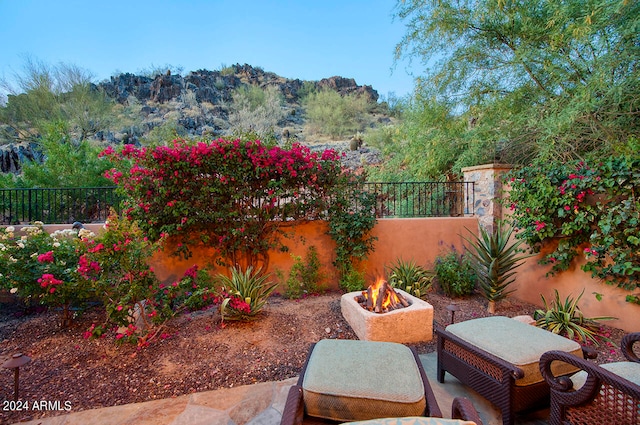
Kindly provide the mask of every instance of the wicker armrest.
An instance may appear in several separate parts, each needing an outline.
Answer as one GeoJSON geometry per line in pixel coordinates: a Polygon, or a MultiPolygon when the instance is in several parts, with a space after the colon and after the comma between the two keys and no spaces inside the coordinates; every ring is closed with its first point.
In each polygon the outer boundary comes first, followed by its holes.
{"type": "Polygon", "coordinates": [[[636,342],[640,341],[640,331],[635,333],[631,333],[627,334],[622,338],[621,345],[621,351],[627,360],[634,362],[640,362],[639,356],[633,351],[633,347],[636,342]]]}
{"type": "Polygon", "coordinates": [[[465,350],[475,355],[481,359],[498,367],[506,375],[511,375],[515,381],[524,377],[524,371],[520,368],[484,350],[465,341],[453,334],[449,332],[442,327],[436,325],[436,333],[439,337],[438,344],[442,343],[446,340],[452,343],[465,348],[465,350]]]}
{"type": "Polygon", "coordinates": [[[285,406],[283,412],[280,424],[283,425],[298,425],[303,423],[304,413],[303,392],[301,387],[297,385],[293,385],[289,390],[285,406]]]}
{"type": "Polygon", "coordinates": [[[596,364],[572,355],[559,351],[550,351],[542,355],[540,362],[541,373],[553,391],[559,394],[566,393],[571,395],[571,399],[569,404],[579,404],[584,402],[593,397],[599,388],[602,382],[619,389],[619,390],[636,398],[640,398],[640,387],[624,378],[605,369],[596,364]],[[551,364],[555,361],[559,361],[571,364],[579,368],[588,374],[585,384],[580,389],[574,389],[573,382],[570,377],[557,377],[552,374],[551,369],[551,364]]]}
{"type": "Polygon", "coordinates": [[[471,402],[467,399],[463,397],[457,397],[453,399],[452,408],[452,419],[458,419],[475,422],[478,425],[483,425],[480,417],[477,411],[471,402]]]}

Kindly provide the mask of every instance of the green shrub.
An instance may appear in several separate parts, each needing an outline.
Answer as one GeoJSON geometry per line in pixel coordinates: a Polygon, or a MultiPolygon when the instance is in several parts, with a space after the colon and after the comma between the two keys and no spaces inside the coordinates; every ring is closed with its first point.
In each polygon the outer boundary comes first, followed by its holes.
{"type": "Polygon", "coordinates": [[[342,273],[339,283],[340,288],[347,292],[351,292],[363,290],[366,286],[365,273],[357,270],[353,266],[349,265],[342,273]]]}
{"type": "Polygon", "coordinates": [[[260,268],[255,270],[250,266],[244,271],[237,267],[231,268],[231,275],[218,274],[215,279],[221,286],[221,295],[222,301],[220,307],[220,312],[223,320],[249,320],[253,318],[261,312],[269,297],[277,286],[277,282],[269,282],[269,275],[262,273],[260,268]]]}
{"type": "Polygon", "coordinates": [[[255,132],[260,136],[259,139],[270,138],[274,138],[274,131],[278,124],[284,117],[284,111],[282,107],[283,101],[283,97],[277,87],[273,86],[269,86],[264,89],[257,86],[250,85],[246,85],[238,88],[233,94],[233,102],[230,108],[229,121],[231,128],[234,133],[242,133],[251,131],[255,132]]]}
{"type": "Polygon", "coordinates": [[[299,298],[304,295],[322,293],[324,290],[321,285],[323,277],[321,270],[321,264],[318,258],[317,250],[314,246],[310,246],[303,264],[302,257],[293,255],[294,262],[287,280],[287,289],[285,295],[289,298],[299,298]]]}
{"type": "Polygon", "coordinates": [[[539,309],[534,312],[534,318],[538,327],[542,328],[554,333],[559,334],[571,339],[577,339],[585,343],[588,341],[598,345],[600,340],[609,341],[599,333],[600,327],[598,321],[615,319],[612,317],[605,317],[585,318],[577,304],[584,292],[584,289],[579,296],[574,300],[568,296],[563,303],[560,299],[558,291],[554,289],[555,297],[549,306],[543,295],[540,295],[544,304],[544,309],[539,309]]]}
{"type": "Polygon", "coordinates": [[[350,95],[342,96],[338,92],[331,90],[322,90],[317,92],[311,92],[304,100],[304,105],[306,109],[306,116],[311,129],[320,134],[324,134],[333,137],[339,137],[348,135],[363,130],[366,114],[370,106],[368,101],[364,96],[350,95]]]}
{"type": "Polygon", "coordinates": [[[394,288],[398,288],[418,298],[425,298],[427,292],[431,290],[434,276],[421,266],[417,264],[412,260],[408,261],[404,261],[398,258],[395,263],[387,267],[389,284],[394,288]]]}
{"type": "Polygon", "coordinates": [[[447,296],[454,297],[464,296],[472,294],[475,288],[477,278],[472,266],[470,258],[464,254],[460,255],[454,250],[436,258],[433,270],[437,281],[441,289],[447,296]]]}

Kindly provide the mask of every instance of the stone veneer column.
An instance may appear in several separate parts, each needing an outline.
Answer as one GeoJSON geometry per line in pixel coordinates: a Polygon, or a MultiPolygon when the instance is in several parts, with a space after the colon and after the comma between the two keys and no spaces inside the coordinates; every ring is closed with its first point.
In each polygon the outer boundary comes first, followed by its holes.
{"type": "Polygon", "coordinates": [[[479,223],[488,231],[492,231],[494,226],[502,217],[502,206],[497,202],[503,195],[503,185],[502,181],[503,175],[512,169],[511,166],[503,164],[488,164],[463,168],[464,182],[474,182],[474,202],[473,211],[474,215],[478,217],[479,223]]]}

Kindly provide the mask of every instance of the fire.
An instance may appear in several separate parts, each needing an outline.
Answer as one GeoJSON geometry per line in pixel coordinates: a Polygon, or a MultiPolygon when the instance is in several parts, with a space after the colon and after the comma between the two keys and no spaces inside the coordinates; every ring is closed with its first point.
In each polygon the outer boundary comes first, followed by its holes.
{"type": "Polygon", "coordinates": [[[362,291],[362,300],[364,305],[368,310],[380,313],[407,306],[407,302],[390,286],[384,278],[379,277],[374,284],[370,285],[365,291],[362,291]]]}

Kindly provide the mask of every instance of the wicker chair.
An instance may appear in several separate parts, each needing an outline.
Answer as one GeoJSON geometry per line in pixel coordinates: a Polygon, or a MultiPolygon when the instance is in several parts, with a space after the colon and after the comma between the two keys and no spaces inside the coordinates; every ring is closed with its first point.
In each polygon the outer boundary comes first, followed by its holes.
{"type": "MultiPolygon", "coordinates": [[[[514,425],[516,413],[531,411],[547,407],[549,403],[549,387],[541,376],[531,383],[521,384],[522,380],[527,379],[525,372],[522,368],[450,332],[451,327],[444,328],[438,324],[435,329],[438,338],[437,345],[437,378],[440,383],[444,383],[445,372],[449,372],[464,384],[470,387],[492,403],[501,410],[503,425],[514,425]]],[[[477,323],[487,330],[494,331],[494,326],[512,322],[514,332],[518,334],[532,333],[544,336],[550,332],[506,318],[495,317],[466,321],[465,324],[477,323]]],[[[595,353],[576,344],[578,353],[587,358],[593,358],[595,353]]],[[[547,348],[539,353],[537,358],[528,366],[537,370],[539,358],[545,352],[554,348],[547,348]]],[[[538,349],[533,343],[536,339],[534,335],[531,346],[538,349]]],[[[505,342],[505,351],[509,348],[505,342]]],[[[478,331],[478,336],[483,335],[478,331]]],[[[577,356],[575,351],[572,355],[577,356]]]]}
{"type": "MultiPolygon", "coordinates": [[[[281,420],[281,425],[299,425],[304,424],[309,425],[342,423],[326,419],[308,415],[305,405],[303,386],[305,374],[309,365],[310,358],[316,344],[312,344],[298,379],[297,383],[290,388],[281,420]]],[[[424,389],[424,393],[426,404],[425,410],[422,412],[422,416],[434,418],[442,418],[442,414],[437,402],[431,386],[426,375],[416,350],[412,347],[409,347],[415,360],[424,389]]],[[[483,424],[476,410],[470,401],[462,397],[454,399],[452,407],[452,418],[472,421],[479,425],[483,424]]]]}
{"type": "Polygon", "coordinates": [[[636,425],[640,423],[640,358],[633,351],[634,343],[640,341],[640,332],[625,335],[621,343],[621,350],[627,361],[600,365],[555,351],[546,352],[541,358],[540,365],[541,372],[551,389],[551,406],[549,423],[553,425],[596,424],[636,425]],[[565,362],[581,368],[581,372],[571,377],[555,377],[551,371],[552,362],[565,362]]]}

